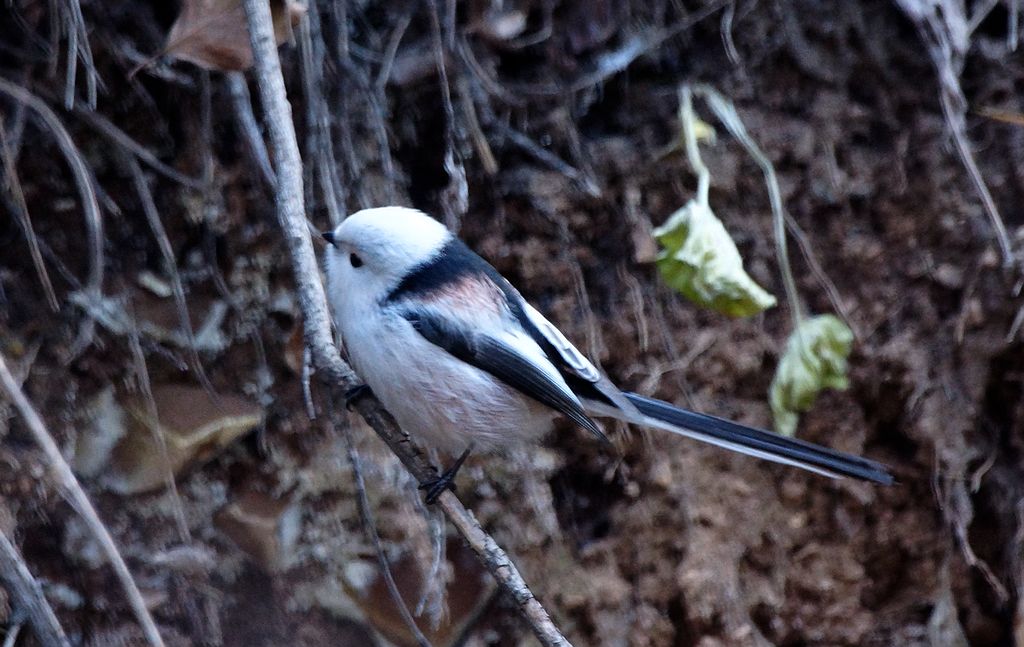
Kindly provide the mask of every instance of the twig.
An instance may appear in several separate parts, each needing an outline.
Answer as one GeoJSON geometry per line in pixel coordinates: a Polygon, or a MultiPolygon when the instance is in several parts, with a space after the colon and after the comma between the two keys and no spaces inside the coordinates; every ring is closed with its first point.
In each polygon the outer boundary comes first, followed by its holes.
{"type": "Polygon", "coordinates": [[[87,103],[91,108],[95,108],[97,103],[97,74],[88,40],[88,35],[79,0],[63,0],[67,10],[64,14],[65,28],[68,38],[68,47],[66,65],[66,78],[64,104],[66,109],[70,110],[74,108],[75,104],[76,76],[79,57],[86,72],[86,81],[87,103]]]}
{"type": "MultiPolygon", "coordinates": [[[[14,647],[17,640],[20,634],[21,629],[23,625],[19,622],[11,624],[4,639],[3,647],[14,647]]],[[[55,643],[59,645],[61,643],[55,643]]]]}
{"type": "MultiPolygon", "coordinates": [[[[98,300],[101,294],[103,278],[103,225],[91,174],[74,142],[56,114],[41,99],[24,89],[0,77],[0,92],[29,107],[53,135],[61,151],[71,168],[80,196],[89,236],[90,250],[89,276],[84,287],[88,297],[98,300]]],[[[83,324],[70,354],[73,358],[91,341],[95,322],[90,316],[83,324]]]]}
{"type": "Polygon", "coordinates": [[[0,156],[4,170],[7,189],[11,196],[12,206],[17,220],[22,229],[29,247],[30,256],[49,306],[53,312],[58,312],[60,307],[56,294],[41,256],[38,240],[33,228],[24,194],[17,173],[15,157],[10,145],[2,119],[0,119],[0,156]]]}
{"type": "Polygon", "coordinates": [[[259,171],[260,176],[272,192],[276,184],[276,176],[271,165],[268,152],[257,122],[253,113],[250,95],[244,75],[239,72],[232,72],[225,75],[226,82],[240,132],[249,154],[259,171]]]}
{"type": "Polygon", "coordinates": [[[742,66],[742,60],[736,47],[733,36],[733,23],[735,16],[735,1],[730,1],[725,7],[720,25],[721,38],[728,57],[733,66],[738,68],[742,66]]]}
{"type": "Polygon", "coordinates": [[[155,171],[168,178],[182,185],[195,190],[202,190],[204,185],[202,179],[190,177],[180,172],[161,161],[151,152],[133,139],[126,133],[103,116],[96,112],[79,106],[74,112],[89,125],[107,137],[133,154],[155,171]]]}
{"type": "Polygon", "coordinates": [[[169,457],[166,438],[159,424],[159,414],[153,394],[147,366],[139,337],[139,333],[133,322],[133,326],[129,339],[131,352],[136,366],[136,373],[140,389],[145,400],[148,416],[154,423],[147,426],[153,439],[157,446],[163,474],[165,486],[170,495],[175,521],[178,527],[179,538],[185,544],[191,543],[191,535],[169,457]]]}
{"type": "MultiPolygon", "coordinates": [[[[24,613],[39,643],[48,647],[70,647],[70,643],[61,626],[52,608],[46,599],[39,583],[32,575],[17,548],[2,529],[0,529],[0,581],[11,597],[18,612],[24,613]]],[[[18,636],[18,624],[8,632],[8,641],[11,635],[18,636]]]]}
{"type": "Polygon", "coordinates": [[[342,221],[347,210],[344,186],[337,178],[337,163],[330,134],[328,110],[321,89],[324,85],[322,72],[325,53],[316,3],[312,1],[298,31],[302,84],[306,100],[307,124],[309,130],[307,152],[313,162],[314,172],[317,176],[331,225],[335,227],[342,221]]]}
{"type": "Polygon", "coordinates": [[[786,225],[790,234],[796,241],[798,246],[812,273],[824,289],[829,300],[834,308],[853,333],[856,341],[861,342],[863,337],[842,300],[837,287],[826,273],[818,260],[808,237],[799,224],[787,211],[784,215],[786,225]]]}
{"type": "Polygon", "coordinates": [[[383,95],[390,76],[391,70],[400,44],[403,37],[411,22],[413,14],[412,10],[406,10],[399,18],[397,23],[393,29],[388,41],[378,73],[375,83],[375,87],[378,94],[383,95]]]}
{"type": "Polygon", "coordinates": [[[443,0],[425,0],[430,21],[436,67],[439,79],[439,85],[445,118],[445,149],[443,165],[449,179],[448,184],[442,192],[442,207],[445,213],[445,221],[450,229],[457,231],[462,217],[468,209],[468,186],[464,164],[455,149],[455,115],[445,61],[446,54],[445,37],[440,23],[436,2],[443,0]]]}
{"type": "Polygon", "coordinates": [[[378,151],[380,158],[381,169],[388,182],[387,193],[391,202],[397,202],[396,177],[390,146],[387,126],[385,122],[387,111],[387,97],[385,92],[376,92],[366,74],[360,67],[350,64],[346,71],[354,75],[355,79],[365,93],[370,117],[370,126],[377,141],[378,151]]]}
{"type": "Polygon", "coordinates": [[[598,55],[591,69],[567,84],[529,85],[530,86],[517,85],[515,91],[541,96],[562,96],[569,92],[578,92],[600,84],[625,70],[641,57],[655,50],[666,42],[694,26],[729,4],[729,0],[714,0],[670,27],[653,30],[645,30],[626,39],[620,47],[598,55]]]}
{"type": "Polygon", "coordinates": [[[594,180],[582,171],[572,166],[551,152],[543,148],[523,133],[499,120],[494,120],[489,124],[510,142],[540,162],[574,182],[579,188],[592,197],[600,197],[601,189],[594,180]]]}
{"type": "Polygon", "coordinates": [[[694,93],[700,95],[733,136],[746,150],[762,170],[769,195],[770,206],[772,212],[776,254],[779,265],[795,331],[799,331],[802,320],[802,315],[799,297],[789,260],[785,226],[785,209],[774,168],[770,161],[757,144],[750,136],[732,104],[710,86],[699,85],[694,88],[694,93]]]}
{"type": "Polygon", "coordinates": [[[499,170],[498,163],[481,128],[474,103],[473,90],[468,79],[465,75],[460,75],[457,81],[457,86],[460,102],[470,136],[484,171],[489,176],[494,176],[499,170]]]}
{"type": "MultiPolygon", "coordinates": [[[[342,435],[356,488],[358,506],[365,533],[373,545],[390,596],[397,607],[404,622],[421,647],[433,647],[418,627],[399,590],[395,581],[378,533],[371,505],[368,498],[359,455],[351,436],[351,429],[342,426],[342,435]]],[[[328,414],[328,430],[333,432],[337,426],[333,424],[332,417],[328,414]]]]}
{"type": "MultiPolygon", "coordinates": [[[[361,384],[359,378],[341,358],[332,340],[325,294],[303,211],[301,179],[301,162],[273,33],[270,10],[265,0],[244,0],[254,55],[256,74],[273,147],[275,165],[278,176],[277,199],[277,214],[290,255],[304,323],[305,340],[317,370],[335,394],[361,384]]],[[[570,643],[563,637],[525,583],[510,559],[484,531],[452,492],[445,491],[437,503],[502,587],[515,601],[542,645],[567,647],[570,643]]],[[[374,397],[361,397],[353,405],[420,483],[437,473],[374,397]]]]}
{"type": "Polygon", "coordinates": [[[37,412],[27,398],[8,368],[5,357],[0,352],[0,383],[18,410],[35,439],[48,459],[51,474],[75,510],[80,514],[111,565],[126,595],[137,620],[141,624],[149,644],[155,647],[163,647],[163,642],[153,619],[134,580],[116,546],[112,537],[100,518],[37,412]]]}
{"type": "Polygon", "coordinates": [[[144,215],[152,233],[157,242],[166,270],[170,278],[179,321],[186,338],[190,363],[197,378],[207,392],[212,394],[213,388],[203,367],[198,353],[196,340],[188,309],[184,289],[171,243],[157,211],[156,205],[146,179],[136,160],[128,155],[124,158],[133,180],[134,187],[139,197],[144,215]]]}
{"type": "Polygon", "coordinates": [[[959,157],[978,193],[995,233],[1005,268],[1013,266],[1015,261],[1010,239],[1001,216],[975,161],[970,147],[966,130],[966,118],[967,100],[963,93],[959,80],[969,44],[969,25],[962,3],[939,0],[895,0],[895,2],[914,23],[930,55],[938,77],[940,102],[959,157]]]}

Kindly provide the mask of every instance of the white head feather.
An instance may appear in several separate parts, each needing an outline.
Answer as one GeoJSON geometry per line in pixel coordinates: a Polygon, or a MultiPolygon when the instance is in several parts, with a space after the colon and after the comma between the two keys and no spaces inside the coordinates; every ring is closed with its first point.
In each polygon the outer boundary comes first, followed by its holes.
{"type": "Polygon", "coordinates": [[[452,235],[444,225],[418,210],[395,206],[361,210],[349,216],[334,231],[334,249],[327,254],[329,273],[331,263],[342,260],[349,264],[349,256],[354,253],[377,276],[398,280],[414,267],[428,260],[437,254],[450,239],[452,235]]]}
{"type": "Polygon", "coordinates": [[[334,312],[335,320],[344,335],[350,335],[365,317],[373,315],[381,300],[414,268],[428,261],[439,253],[452,236],[445,226],[420,211],[403,207],[391,206],[363,210],[352,214],[333,231],[333,244],[327,247],[325,257],[328,297],[334,312]]]}

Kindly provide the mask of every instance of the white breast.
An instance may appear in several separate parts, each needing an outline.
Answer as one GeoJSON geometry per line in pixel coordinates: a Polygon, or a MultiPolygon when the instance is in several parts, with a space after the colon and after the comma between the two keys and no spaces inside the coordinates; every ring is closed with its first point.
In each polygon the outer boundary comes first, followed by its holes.
{"type": "Polygon", "coordinates": [[[502,450],[520,443],[533,442],[550,430],[554,414],[552,410],[506,385],[489,374],[462,361],[425,339],[401,315],[375,305],[365,308],[336,314],[349,357],[357,371],[405,431],[424,444],[451,454],[459,454],[472,443],[475,451],[502,450]]]}

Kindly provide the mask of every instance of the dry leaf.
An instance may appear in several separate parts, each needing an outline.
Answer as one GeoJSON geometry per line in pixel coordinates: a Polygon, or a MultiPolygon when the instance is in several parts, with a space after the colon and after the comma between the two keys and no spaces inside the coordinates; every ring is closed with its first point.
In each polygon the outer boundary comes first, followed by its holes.
{"type": "MultiPolygon", "coordinates": [[[[448,540],[446,550],[451,573],[446,586],[446,612],[439,625],[432,627],[421,622],[421,628],[431,644],[437,647],[452,647],[461,641],[469,627],[475,624],[490,601],[494,586],[472,552],[460,541],[448,540]]],[[[344,582],[347,593],[360,609],[369,623],[393,644],[402,647],[415,647],[419,644],[406,625],[392,599],[383,576],[377,572],[359,583],[349,576],[344,582]]],[[[413,609],[424,585],[416,559],[411,553],[404,553],[392,562],[391,570],[401,597],[413,609]]]]}
{"type": "MultiPolygon", "coordinates": [[[[218,71],[244,71],[253,65],[253,59],[245,14],[240,0],[184,0],[180,14],[170,30],[163,52],[167,56],[191,62],[206,69],[218,71]]],[[[278,44],[292,39],[292,30],[299,22],[307,10],[306,6],[294,0],[271,0],[271,6],[276,40],[278,44]]]]}
{"type": "Polygon", "coordinates": [[[214,526],[226,535],[242,550],[246,553],[268,574],[276,573],[287,565],[294,554],[294,549],[301,527],[301,508],[288,498],[277,498],[265,493],[252,490],[243,492],[217,513],[214,518],[214,526]]]}
{"type": "Polygon", "coordinates": [[[854,339],[853,333],[846,324],[833,315],[819,315],[803,320],[790,336],[770,387],[769,399],[776,431],[787,436],[794,436],[799,419],[799,412],[809,410],[820,391],[826,387],[844,391],[848,386],[848,358],[854,339]]]}
{"type": "Polygon", "coordinates": [[[658,256],[657,265],[665,281],[672,287],[695,303],[733,317],[751,316],[775,305],[775,298],[758,285],[746,272],[738,249],[722,223],[707,205],[694,199],[675,212],[667,221],[652,233],[665,248],[658,256]]]}
{"type": "Polygon", "coordinates": [[[158,418],[151,417],[149,403],[139,394],[118,399],[112,388],[102,392],[91,408],[92,427],[79,438],[74,460],[76,470],[87,476],[101,476],[110,489],[120,494],[135,494],[154,490],[163,486],[168,468],[176,475],[215,456],[236,439],[262,422],[263,410],[259,405],[241,397],[218,393],[214,402],[202,388],[182,385],[158,384],[151,389],[158,418]],[[166,448],[165,455],[153,434],[162,435],[166,448]]]}

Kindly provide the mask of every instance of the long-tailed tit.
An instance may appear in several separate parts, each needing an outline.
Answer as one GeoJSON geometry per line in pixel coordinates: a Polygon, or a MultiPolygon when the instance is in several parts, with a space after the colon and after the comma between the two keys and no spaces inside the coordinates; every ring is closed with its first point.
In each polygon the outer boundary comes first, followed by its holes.
{"type": "Polygon", "coordinates": [[[554,418],[561,414],[601,439],[606,438],[590,416],[610,417],[683,435],[743,453],[836,478],[851,477],[886,484],[894,482],[886,466],[870,460],[680,408],[664,402],[619,390],[500,274],[437,221],[419,211],[398,206],[357,211],[324,237],[329,243],[326,255],[328,295],[342,340],[354,368],[408,434],[429,446],[460,457],[427,496],[434,499],[450,482],[470,449],[488,451],[536,441],[552,428],[554,418]]]}

